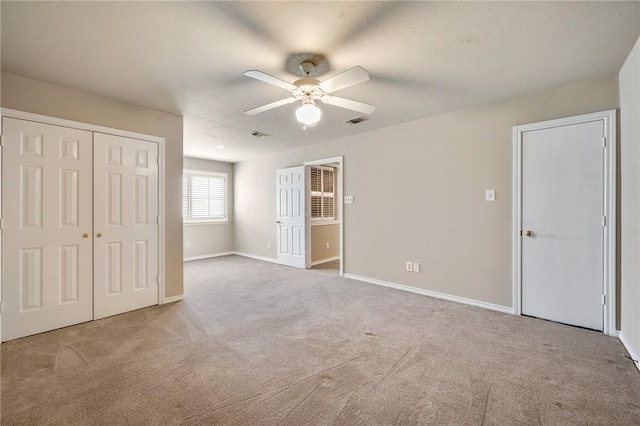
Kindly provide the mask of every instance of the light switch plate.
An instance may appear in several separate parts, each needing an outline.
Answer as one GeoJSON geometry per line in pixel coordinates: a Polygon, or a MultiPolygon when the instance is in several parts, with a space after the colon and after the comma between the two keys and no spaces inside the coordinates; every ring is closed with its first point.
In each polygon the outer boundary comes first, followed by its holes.
{"type": "Polygon", "coordinates": [[[352,196],[344,196],[344,203],[347,204],[353,204],[354,202],[354,197],[352,196]]]}
{"type": "Polygon", "coordinates": [[[490,190],[486,190],[486,201],[494,201],[495,199],[495,190],[491,189],[490,190]]]}

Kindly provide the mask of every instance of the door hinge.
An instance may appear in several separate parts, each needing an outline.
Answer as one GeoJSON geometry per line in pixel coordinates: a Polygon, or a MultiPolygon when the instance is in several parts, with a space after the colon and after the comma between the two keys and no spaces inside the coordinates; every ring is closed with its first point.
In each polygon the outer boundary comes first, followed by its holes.
{"type": "Polygon", "coordinates": [[[602,140],[602,144],[603,148],[606,148],[607,144],[607,140],[605,136],[602,140]]]}
{"type": "Polygon", "coordinates": [[[0,218],[0,230],[3,230],[5,227],[5,220],[4,218],[0,218]]]}
{"type": "Polygon", "coordinates": [[[160,224],[160,216],[157,216],[157,224],[160,224]]]}
{"type": "Polygon", "coordinates": [[[160,277],[158,274],[157,279],[157,283],[160,284],[160,277]]]}
{"type": "Polygon", "coordinates": [[[603,216],[602,219],[602,226],[605,227],[607,226],[607,220],[606,216],[603,216]]]}
{"type": "Polygon", "coordinates": [[[3,307],[4,303],[2,302],[0,302],[0,314],[3,313],[3,307]]]}
{"type": "Polygon", "coordinates": [[[604,294],[602,294],[602,305],[605,306],[606,304],[606,295],[604,294]]]}

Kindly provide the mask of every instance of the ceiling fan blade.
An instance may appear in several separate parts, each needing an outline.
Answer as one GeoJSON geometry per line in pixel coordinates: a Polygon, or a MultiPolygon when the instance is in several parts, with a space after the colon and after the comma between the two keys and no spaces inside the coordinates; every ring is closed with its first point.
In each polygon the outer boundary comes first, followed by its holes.
{"type": "Polygon", "coordinates": [[[289,98],[287,98],[267,104],[254,108],[244,111],[245,115],[254,115],[274,108],[294,102],[297,100],[294,96],[289,98]]]}
{"type": "Polygon", "coordinates": [[[372,105],[335,96],[323,96],[321,99],[324,103],[348,109],[360,112],[366,114],[370,114],[374,112],[376,108],[374,105],[372,105]]]}
{"type": "Polygon", "coordinates": [[[369,80],[369,74],[365,69],[359,66],[357,66],[350,69],[328,79],[320,83],[319,86],[325,93],[329,93],[343,89],[369,80]]]}
{"type": "Polygon", "coordinates": [[[295,89],[297,87],[292,84],[278,78],[257,70],[249,70],[244,72],[244,75],[267,83],[277,86],[290,91],[295,89]]]}

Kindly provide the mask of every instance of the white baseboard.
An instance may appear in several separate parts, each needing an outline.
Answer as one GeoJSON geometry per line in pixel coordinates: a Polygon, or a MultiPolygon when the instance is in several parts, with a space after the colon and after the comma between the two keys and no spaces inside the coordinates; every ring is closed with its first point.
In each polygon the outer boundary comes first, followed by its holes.
{"type": "Polygon", "coordinates": [[[343,277],[368,283],[396,289],[436,298],[469,305],[509,314],[513,314],[513,310],[512,308],[485,302],[447,294],[418,288],[390,282],[345,273],[343,277]]]}
{"type": "Polygon", "coordinates": [[[230,254],[234,254],[240,256],[254,259],[273,263],[277,263],[277,259],[260,256],[247,253],[239,252],[235,251],[230,253],[230,254]]]}
{"type": "Polygon", "coordinates": [[[184,262],[198,260],[217,257],[226,256],[236,254],[236,253],[232,251],[227,251],[229,252],[223,252],[210,254],[195,256],[185,257],[183,260],[184,262]]]}
{"type": "Polygon", "coordinates": [[[340,260],[340,255],[332,257],[323,259],[311,262],[311,266],[315,266],[321,264],[326,263],[337,260],[340,260]]]}
{"type": "MultiPolygon", "coordinates": [[[[634,360],[640,360],[640,358],[636,352],[635,354],[635,352],[628,341],[624,336],[622,332],[623,331],[620,331],[618,336],[623,345],[627,351],[630,357],[634,360]]],[[[640,362],[631,361],[635,363],[635,367],[640,371],[640,362]]]]}
{"type": "Polygon", "coordinates": [[[166,304],[176,302],[184,299],[184,294],[179,295],[167,297],[164,297],[161,303],[159,304],[166,304]]]}

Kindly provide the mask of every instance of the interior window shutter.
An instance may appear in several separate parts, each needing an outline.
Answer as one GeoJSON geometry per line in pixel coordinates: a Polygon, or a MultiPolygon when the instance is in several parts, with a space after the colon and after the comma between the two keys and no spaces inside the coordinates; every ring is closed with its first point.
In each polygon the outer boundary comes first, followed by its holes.
{"type": "Polygon", "coordinates": [[[311,169],[311,192],[321,192],[321,181],[322,177],[321,172],[322,172],[319,168],[313,167],[311,169]]]}
{"type": "Polygon", "coordinates": [[[333,194],[334,190],[334,173],[333,169],[324,169],[322,170],[323,174],[323,187],[322,192],[325,193],[329,193],[333,194]]]}
{"type": "Polygon", "coordinates": [[[207,177],[195,175],[191,175],[191,219],[203,219],[209,217],[209,182],[207,177]]]}
{"type": "Polygon", "coordinates": [[[192,222],[197,222],[218,221],[227,219],[227,200],[226,175],[220,174],[212,174],[193,172],[187,172],[183,177],[183,214],[185,221],[192,222]]]}
{"type": "Polygon", "coordinates": [[[210,217],[215,218],[225,218],[225,181],[223,178],[215,177],[211,177],[209,180],[209,213],[210,217]]]}
{"type": "Polygon", "coordinates": [[[182,194],[183,192],[182,201],[182,207],[183,221],[189,221],[189,204],[188,200],[189,196],[188,189],[189,175],[183,175],[182,182],[182,194]]]}

